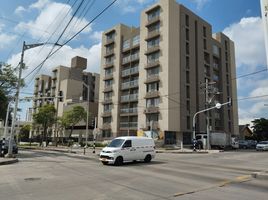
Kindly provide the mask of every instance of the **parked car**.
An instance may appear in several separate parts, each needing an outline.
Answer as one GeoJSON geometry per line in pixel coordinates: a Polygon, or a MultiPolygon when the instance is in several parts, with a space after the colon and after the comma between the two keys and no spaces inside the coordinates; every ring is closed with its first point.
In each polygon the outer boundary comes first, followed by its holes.
{"type": "Polygon", "coordinates": [[[108,164],[121,165],[125,162],[129,162],[133,161],[142,160],[145,162],[149,162],[154,158],[156,153],[155,150],[155,144],[153,139],[152,138],[144,137],[137,137],[133,136],[131,137],[127,136],[129,137],[119,137],[112,140],[110,144],[106,147],[102,149],[99,160],[104,164],[108,164]]]}
{"type": "Polygon", "coordinates": [[[239,140],[239,148],[246,149],[255,149],[256,147],[257,141],[253,140],[239,140]]]}
{"type": "Polygon", "coordinates": [[[263,151],[268,150],[268,141],[263,141],[259,142],[256,146],[256,150],[259,151],[263,151]]]}

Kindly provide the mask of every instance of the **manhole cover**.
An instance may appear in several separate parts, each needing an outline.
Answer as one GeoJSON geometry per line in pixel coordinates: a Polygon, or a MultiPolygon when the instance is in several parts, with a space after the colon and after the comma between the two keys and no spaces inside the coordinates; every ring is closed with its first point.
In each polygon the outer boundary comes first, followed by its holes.
{"type": "Polygon", "coordinates": [[[24,180],[27,181],[34,181],[41,180],[41,178],[37,177],[33,177],[29,178],[25,178],[24,180]]]}

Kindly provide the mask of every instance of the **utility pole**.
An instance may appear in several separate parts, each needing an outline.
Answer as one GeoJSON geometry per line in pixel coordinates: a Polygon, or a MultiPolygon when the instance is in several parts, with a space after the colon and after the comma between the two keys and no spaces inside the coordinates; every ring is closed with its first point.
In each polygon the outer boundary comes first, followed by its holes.
{"type": "MultiPolygon", "coordinates": [[[[209,112],[210,111],[206,112],[206,123],[207,139],[207,143],[206,145],[208,150],[210,150],[210,129],[209,125],[210,127],[209,118],[209,112]]],[[[205,108],[208,108],[209,106],[209,97],[208,95],[209,93],[208,88],[209,90],[208,85],[208,80],[206,77],[205,82],[205,106],[206,104],[205,108]]]]}
{"type": "MultiPolygon", "coordinates": [[[[14,132],[16,117],[18,108],[19,96],[22,80],[21,75],[22,77],[22,72],[24,65],[23,61],[24,57],[24,52],[29,49],[44,45],[46,43],[32,44],[26,45],[24,40],[23,44],[21,56],[19,71],[18,82],[16,90],[15,99],[15,103],[13,116],[12,120],[11,131],[9,140],[9,144],[8,153],[6,156],[7,157],[13,157],[13,142],[14,132]]],[[[57,45],[59,44],[54,44],[57,45]]]]}

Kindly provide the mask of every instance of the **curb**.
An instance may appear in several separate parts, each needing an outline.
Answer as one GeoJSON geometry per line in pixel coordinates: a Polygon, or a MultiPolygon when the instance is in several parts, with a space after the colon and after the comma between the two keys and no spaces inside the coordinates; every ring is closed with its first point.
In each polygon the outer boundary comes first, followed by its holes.
{"type": "Polygon", "coordinates": [[[16,159],[12,159],[1,161],[0,160],[0,165],[6,165],[16,163],[19,161],[16,157],[16,159]]]}
{"type": "Polygon", "coordinates": [[[266,172],[255,172],[251,174],[252,177],[257,179],[264,180],[268,180],[268,173],[266,172]]]}

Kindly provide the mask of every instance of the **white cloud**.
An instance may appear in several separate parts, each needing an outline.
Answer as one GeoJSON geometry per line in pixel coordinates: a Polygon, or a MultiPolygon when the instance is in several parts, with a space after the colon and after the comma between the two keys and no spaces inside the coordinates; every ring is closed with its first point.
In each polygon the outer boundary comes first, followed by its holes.
{"type": "Polygon", "coordinates": [[[197,9],[200,10],[204,7],[204,5],[208,3],[210,0],[191,0],[197,5],[197,9]]]}
{"type": "MultiPolygon", "coordinates": [[[[74,56],[79,56],[87,58],[87,71],[99,73],[100,69],[101,44],[101,43],[94,45],[89,49],[88,49],[83,46],[76,48],[72,48],[69,46],[65,46],[59,50],[56,54],[50,57],[45,63],[40,72],[40,74],[51,74],[51,69],[59,65],[70,66],[71,60],[74,56]]],[[[51,46],[43,46],[43,48],[41,47],[30,49],[25,52],[24,61],[28,68],[23,72],[23,77],[24,77],[43,61],[51,50],[51,46]],[[39,49],[42,48],[42,51],[39,49]]],[[[20,53],[18,53],[9,58],[7,62],[13,66],[15,66],[19,63],[20,59],[20,53]]]]}
{"type": "Polygon", "coordinates": [[[50,3],[50,1],[48,0],[38,0],[37,2],[30,5],[29,8],[34,9],[42,10],[40,9],[42,9],[50,3]]]}
{"type": "Polygon", "coordinates": [[[15,9],[14,13],[18,15],[19,15],[26,11],[26,10],[23,6],[19,6],[15,9]]]}
{"type": "Polygon", "coordinates": [[[144,5],[153,3],[155,1],[153,0],[135,0],[137,1],[129,0],[119,0],[117,3],[117,4],[120,8],[124,14],[127,13],[134,13],[143,7],[144,5]]]}
{"type": "Polygon", "coordinates": [[[255,88],[252,92],[251,90],[250,96],[255,96],[268,95],[268,79],[264,80],[261,80],[256,82],[256,90],[255,88]]]}
{"type": "Polygon", "coordinates": [[[97,31],[93,32],[90,36],[90,39],[94,41],[99,42],[102,40],[102,35],[103,31],[97,31]]]}
{"type": "Polygon", "coordinates": [[[17,38],[17,36],[3,33],[0,33],[0,49],[7,48],[7,46],[17,38]]]}
{"type": "MultiPolygon", "coordinates": [[[[68,10],[72,9],[70,5],[59,3],[46,1],[45,7],[41,10],[39,15],[34,21],[30,21],[26,23],[22,22],[17,25],[15,29],[18,31],[26,31],[35,39],[47,40],[53,34],[54,39],[58,37],[65,27],[72,16],[71,12],[68,10]]],[[[66,38],[72,36],[85,26],[89,22],[84,18],[80,18],[74,17],[62,38],[66,38]]],[[[82,33],[87,33],[91,31],[91,27],[87,27],[82,33]]],[[[39,7],[41,8],[43,4],[41,5],[37,5],[34,7],[39,7]]]]}
{"type": "Polygon", "coordinates": [[[264,40],[264,36],[262,22],[260,17],[251,17],[247,18],[243,18],[237,23],[233,24],[226,28],[222,31],[236,43],[235,44],[237,67],[242,67],[240,66],[245,65],[252,68],[251,71],[255,70],[257,66],[262,65],[262,66],[266,65],[265,52],[264,40]]]}

